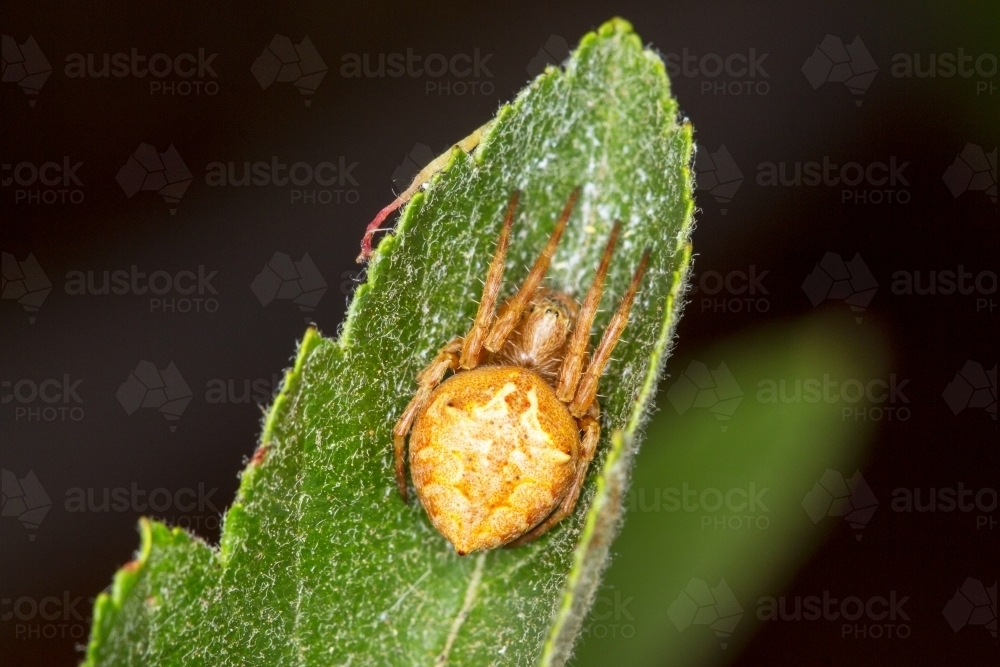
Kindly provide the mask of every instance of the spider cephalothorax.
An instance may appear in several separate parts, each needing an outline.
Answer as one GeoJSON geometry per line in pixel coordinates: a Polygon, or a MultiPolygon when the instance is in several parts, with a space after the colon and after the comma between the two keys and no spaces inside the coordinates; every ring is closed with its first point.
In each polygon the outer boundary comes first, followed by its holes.
{"type": "Polygon", "coordinates": [[[624,328],[649,257],[645,254],[597,349],[590,355],[589,332],[596,314],[620,225],[614,226],[592,284],[582,305],[563,292],[540,286],[579,193],[579,187],[571,195],[547,243],[521,287],[494,313],[501,285],[505,258],[519,193],[512,194],[474,323],[466,336],[453,338],[417,377],[418,389],[394,428],[395,469],[399,491],[405,501],[408,495],[404,466],[406,437],[409,433],[411,471],[417,493],[433,524],[461,554],[507,545],[512,547],[538,538],[574,509],[600,434],[597,385],[624,328]],[[449,369],[455,374],[443,380],[449,369]]]}
{"type": "Polygon", "coordinates": [[[580,307],[573,299],[564,293],[544,288],[538,288],[520,319],[501,349],[492,356],[491,363],[519,366],[535,372],[551,383],[557,380],[560,365],[565,355],[567,343],[580,307]]]}

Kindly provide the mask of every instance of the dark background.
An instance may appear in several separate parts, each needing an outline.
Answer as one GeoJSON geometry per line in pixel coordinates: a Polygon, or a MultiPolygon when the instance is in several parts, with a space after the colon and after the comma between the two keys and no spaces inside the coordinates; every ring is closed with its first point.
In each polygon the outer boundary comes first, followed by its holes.
{"type": "MultiPolygon", "coordinates": [[[[894,373],[909,379],[910,420],[882,423],[864,474],[871,487],[996,486],[997,221],[995,152],[1000,131],[1000,83],[995,66],[1000,47],[1000,8],[994,2],[925,4],[815,3],[505,3],[487,7],[431,3],[328,7],[315,3],[270,8],[173,3],[122,11],[117,3],[30,5],[4,2],[0,28],[19,45],[33,36],[53,71],[36,95],[26,95],[14,81],[0,84],[0,161],[3,167],[2,250],[23,263],[31,253],[53,287],[37,312],[29,312],[6,290],[0,303],[2,396],[0,464],[20,481],[32,470],[53,505],[36,530],[7,515],[1,524],[4,665],[74,664],[89,631],[90,602],[137,546],[136,511],[73,512],[65,505],[74,489],[131,489],[217,489],[202,509],[165,511],[166,518],[217,541],[219,513],[231,502],[244,461],[254,448],[273,377],[286,366],[307,320],[332,336],[339,328],[360,266],[354,263],[364,226],[418,166],[406,158],[419,143],[436,153],[483,123],[537,72],[535,58],[561,60],[552,35],[575,41],[614,14],[629,18],[644,41],[664,54],[767,54],[758,76],[671,76],[681,110],[694,122],[699,148],[713,154],[724,144],[743,179],[731,202],[721,204],[706,190],[698,191],[695,273],[766,270],[767,312],[716,312],[691,298],[668,371],[677,374],[701,347],[757,325],[814,311],[801,283],[828,251],[849,260],[858,252],[880,286],[867,311],[890,332],[894,373]],[[68,295],[67,274],[131,269],[214,274],[209,302],[173,293],[173,313],[142,295],[68,295]],[[823,161],[906,162],[904,186],[768,186],[756,183],[760,163],[823,161]],[[218,54],[204,77],[70,78],[64,72],[70,55],[128,52],[218,54]],[[272,160],[357,164],[343,185],[211,187],[205,180],[208,163],[272,160]],[[479,76],[344,78],[339,71],[343,54],[407,53],[491,54],[479,76]],[[172,143],[194,178],[179,202],[169,204],[153,190],[127,197],[114,177],[143,141],[164,153],[172,143]],[[115,393],[142,359],[163,370],[173,361],[193,395],[179,419],[170,422],[151,407],[127,415],[115,393]],[[277,33],[297,43],[307,35],[329,70],[311,96],[282,81],[262,89],[250,67],[277,33]],[[800,69],[828,33],[848,43],[859,35],[879,70],[862,96],[830,80],[814,90],[800,69]],[[250,285],[277,251],[297,261],[308,252],[328,287],[311,313],[280,297],[263,305],[250,285]],[[958,52],[993,55],[990,76],[893,77],[893,55],[958,52]],[[988,270],[985,294],[893,295],[893,272],[954,270],[960,265],[975,275],[988,270]],[[971,407],[953,416],[940,396],[968,359],[993,369],[993,414],[971,407]],[[973,189],[953,195],[941,177],[968,143],[993,153],[993,197],[973,189]],[[71,186],[7,183],[15,164],[82,163],[71,186]],[[54,620],[10,617],[17,599],[83,599],[54,620]],[[68,375],[80,398],[30,399],[30,386],[68,375]],[[214,379],[236,389],[224,402],[210,402],[205,393],[214,379]],[[295,189],[331,199],[331,203],[292,203],[295,189]],[[202,81],[201,93],[180,94],[184,82],[202,81]],[[248,398],[243,384],[260,380],[248,398]]],[[[932,588],[944,603],[967,576],[996,581],[996,494],[986,527],[976,530],[950,516],[937,516],[929,533],[916,521],[886,533],[861,561],[851,558],[853,543],[832,539],[799,573],[788,595],[834,589],[863,575],[875,588],[880,576],[932,588]]],[[[771,624],[746,645],[733,664],[865,664],[865,646],[830,641],[806,663],[797,662],[815,638],[803,624],[771,624]]],[[[953,634],[938,614],[936,632],[910,636],[930,663],[991,664],[997,641],[980,626],[953,634]]],[[[5,289],[16,270],[4,254],[5,289]]]]}

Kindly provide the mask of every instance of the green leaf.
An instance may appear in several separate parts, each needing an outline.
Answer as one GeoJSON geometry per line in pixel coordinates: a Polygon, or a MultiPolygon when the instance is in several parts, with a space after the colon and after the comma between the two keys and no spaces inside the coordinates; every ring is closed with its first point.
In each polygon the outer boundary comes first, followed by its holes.
{"type": "Polygon", "coordinates": [[[179,531],[144,521],[140,557],[117,575],[112,592],[97,599],[88,659],[89,665],[308,665],[559,664],[567,657],[600,576],[616,528],[637,439],[666,354],[689,261],[691,126],[678,123],[663,64],[620,19],[585,37],[564,70],[550,68],[498,114],[473,156],[457,149],[445,169],[408,203],[395,235],[382,240],[337,341],[308,332],[267,419],[258,455],[244,472],[237,498],[227,514],[218,551],[179,531]],[[523,191],[507,260],[506,286],[512,290],[540,250],[568,196],[576,184],[584,188],[548,275],[549,284],[579,295],[590,282],[615,218],[624,224],[592,338],[595,343],[646,247],[652,251],[650,266],[616,355],[601,383],[603,437],[576,512],[541,539],[525,547],[459,557],[433,528],[419,503],[403,504],[395,491],[390,430],[415,390],[414,377],[448,339],[465,333],[474,314],[510,192],[523,191]]]}

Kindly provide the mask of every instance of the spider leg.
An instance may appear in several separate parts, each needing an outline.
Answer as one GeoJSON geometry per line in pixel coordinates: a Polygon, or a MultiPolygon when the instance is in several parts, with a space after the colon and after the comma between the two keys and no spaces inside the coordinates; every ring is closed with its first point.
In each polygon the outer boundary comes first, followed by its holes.
{"type": "Polygon", "coordinates": [[[581,376],[589,342],[590,330],[600,302],[603,291],[603,285],[610,263],[611,256],[622,224],[616,221],[610,235],[592,284],[589,289],[576,320],[559,373],[556,395],[563,402],[568,404],[572,401],[581,376]]]}
{"type": "Polygon", "coordinates": [[[461,350],[460,366],[465,369],[471,369],[477,366],[489,325],[495,314],[495,308],[502,281],[506,253],[508,248],[511,228],[520,193],[515,190],[510,198],[497,247],[488,271],[481,300],[473,326],[465,337],[461,350]]]}
{"type": "Polygon", "coordinates": [[[579,194],[580,188],[576,187],[572,192],[545,247],[519,289],[516,295],[504,304],[497,319],[494,321],[484,345],[488,351],[495,352],[500,349],[519,320],[521,315],[543,279],[579,194]]]}
{"type": "Polygon", "coordinates": [[[586,414],[591,403],[595,400],[598,382],[627,323],[631,307],[648,263],[650,251],[646,250],[643,255],[638,267],[618,309],[613,316],[577,388],[573,401],[569,406],[570,413],[577,418],[586,414]]]}
{"type": "Polygon", "coordinates": [[[583,433],[577,467],[571,484],[566,494],[554,511],[540,523],[522,536],[504,546],[513,548],[535,540],[553,527],[572,512],[576,505],[585,480],[587,471],[595,453],[600,436],[599,407],[596,399],[591,405],[586,414],[576,420],[583,433]]]}
{"type": "Polygon", "coordinates": [[[423,409],[435,388],[439,385],[447,371],[457,369],[462,342],[462,338],[455,338],[440,349],[435,358],[418,375],[416,380],[419,386],[417,391],[393,428],[393,441],[396,479],[400,495],[405,502],[408,496],[405,472],[405,443],[414,421],[423,409]]]}

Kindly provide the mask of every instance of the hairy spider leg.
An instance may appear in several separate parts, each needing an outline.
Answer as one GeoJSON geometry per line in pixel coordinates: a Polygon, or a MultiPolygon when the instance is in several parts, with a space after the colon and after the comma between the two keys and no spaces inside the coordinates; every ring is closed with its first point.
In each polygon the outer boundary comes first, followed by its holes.
{"type": "Polygon", "coordinates": [[[616,221],[608,240],[595,276],[578,314],[560,370],[556,392],[558,399],[567,404],[573,400],[577,386],[580,380],[589,342],[590,331],[603,293],[603,285],[609,268],[611,257],[621,229],[621,221],[616,221]]]}
{"type": "Polygon", "coordinates": [[[493,324],[484,345],[489,352],[497,352],[503,345],[539,286],[549,267],[551,260],[581,190],[578,185],[572,192],[563,210],[547,243],[515,296],[504,304],[499,315],[493,324]]]}
{"type": "Polygon", "coordinates": [[[489,330],[489,326],[495,315],[495,308],[502,282],[506,253],[508,248],[512,224],[521,193],[515,189],[510,198],[497,247],[486,277],[483,292],[473,326],[465,337],[461,350],[460,367],[464,369],[472,369],[478,365],[483,343],[489,330]]]}
{"type": "Polygon", "coordinates": [[[589,406],[595,399],[599,380],[628,321],[629,313],[649,260],[649,249],[644,252],[631,282],[617,310],[613,316],[577,388],[573,402],[569,406],[569,410],[572,415],[579,418],[588,412],[589,406]]]}

